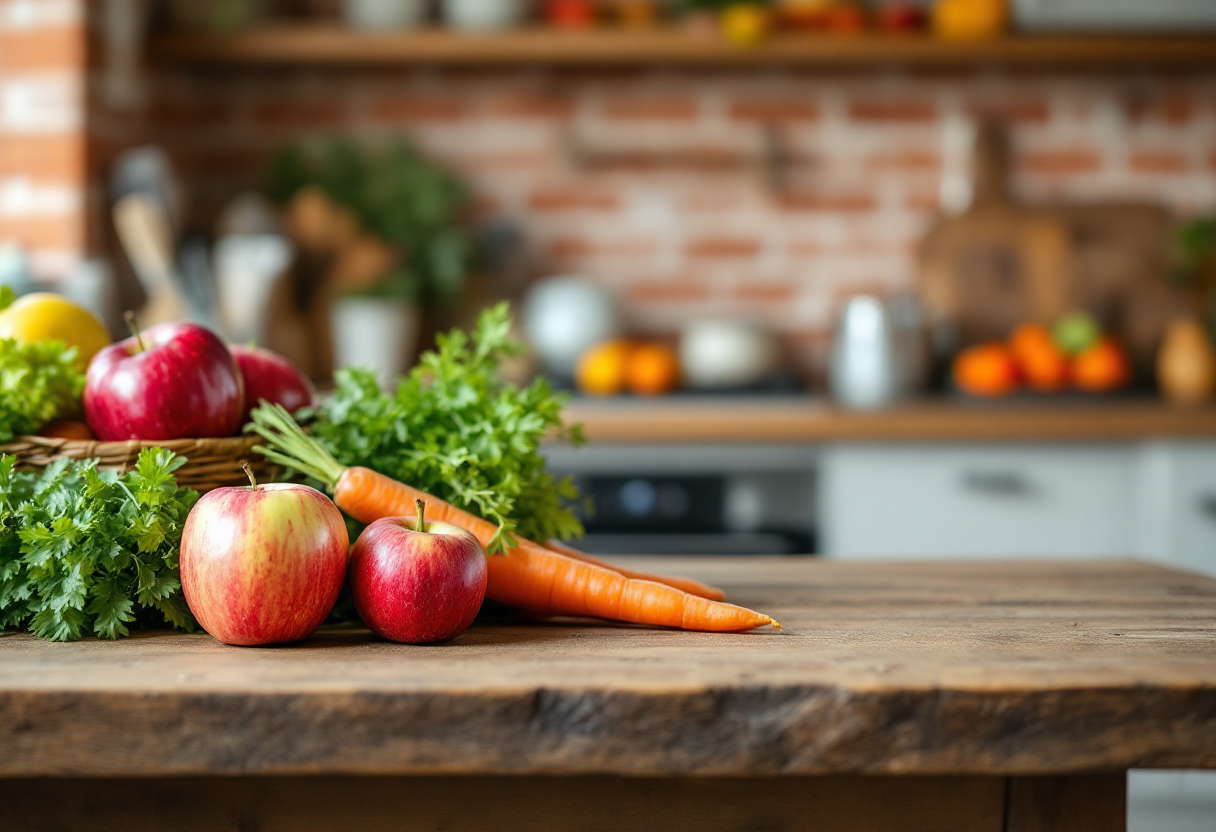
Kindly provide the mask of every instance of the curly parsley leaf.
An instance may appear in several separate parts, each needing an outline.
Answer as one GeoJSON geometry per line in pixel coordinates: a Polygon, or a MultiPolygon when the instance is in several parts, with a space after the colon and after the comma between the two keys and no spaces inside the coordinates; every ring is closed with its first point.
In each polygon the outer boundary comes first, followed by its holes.
{"type": "Polygon", "coordinates": [[[125,474],[98,470],[93,462],[58,461],[39,474],[16,472],[13,457],[0,457],[0,628],[27,628],[39,636],[56,641],[74,640],[89,634],[112,639],[128,635],[130,626],[159,624],[189,630],[194,624],[180,592],[179,547],[185,519],[198,497],[195,491],[178,488],[173,474],[186,461],[163,448],[142,451],[135,470],[125,474]]]}
{"type": "Polygon", "coordinates": [[[0,339],[0,443],[9,442],[15,436],[35,433],[50,421],[70,413],[77,408],[85,383],[85,378],[76,362],[77,351],[58,340],[24,343],[10,338],[0,339]]]}
{"type": "Polygon", "coordinates": [[[319,409],[312,427],[314,437],[344,466],[365,466],[427,492],[498,525],[498,532],[488,548],[493,553],[511,547],[515,533],[532,540],[568,539],[582,535],[582,526],[567,504],[579,495],[569,479],[558,480],[548,472],[538,448],[548,437],[580,444],[583,440],[580,426],[564,427],[561,414],[566,400],[541,377],[521,389],[502,380],[500,360],[521,353],[524,347],[512,338],[509,307],[504,302],[483,312],[473,333],[455,330],[437,339],[438,349],[424,354],[416,367],[391,394],[381,391],[373,371],[347,368],[336,373],[336,394],[319,409]]]}

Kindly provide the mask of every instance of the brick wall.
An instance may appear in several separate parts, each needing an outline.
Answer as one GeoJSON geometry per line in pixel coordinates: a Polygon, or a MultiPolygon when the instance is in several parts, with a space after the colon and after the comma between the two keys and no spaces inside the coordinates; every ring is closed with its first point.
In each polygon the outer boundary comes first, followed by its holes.
{"type": "Polygon", "coordinates": [[[950,73],[858,73],[516,70],[495,72],[392,68],[373,70],[181,70],[162,67],[146,78],[146,105],[137,113],[108,113],[99,105],[91,115],[96,175],[116,149],[141,139],[164,143],[187,178],[196,215],[206,220],[234,193],[257,183],[267,154],[287,140],[346,131],[371,137],[404,133],[465,173],[479,195],[483,214],[511,218],[529,239],[538,272],[582,272],[617,289],[634,324],[644,332],[671,333],[692,315],[745,313],[763,318],[782,331],[805,367],[816,364],[839,297],[860,289],[896,289],[912,285],[916,243],[939,214],[938,192],[943,166],[943,125],[952,119],[983,116],[1006,119],[1014,129],[1016,191],[1027,200],[1163,200],[1181,215],[1216,209],[1216,73],[1004,74],[994,71],[950,73]],[[781,150],[776,188],[763,163],[770,136],[781,150]]]}
{"type": "Polygon", "coordinates": [[[83,86],[85,51],[83,0],[0,0],[0,243],[19,243],[28,251],[32,272],[41,279],[54,280],[69,272],[84,251],[86,227],[84,196],[86,179],[83,86]]]}

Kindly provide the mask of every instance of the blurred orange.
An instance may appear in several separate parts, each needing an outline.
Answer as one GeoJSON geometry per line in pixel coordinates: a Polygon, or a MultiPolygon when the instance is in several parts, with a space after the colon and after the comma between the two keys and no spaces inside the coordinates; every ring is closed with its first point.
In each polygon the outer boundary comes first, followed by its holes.
{"type": "Polygon", "coordinates": [[[1069,377],[1069,362],[1067,357],[1059,348],[1049,328],[1039,324],[1025,324],[1017,329],[1010,339],[1009,346],[1021,372],[1031,388],[1041,392],[1057,392],[1067,385],[1069,377]]]}
{"type": "Polygon", "coordinates": [[[680,362],[674,351],[663,344],[646,344],[636,348],[629,356],[626,369],[626,384],[632,392],[639,395],[659,395],[673,391],[679,386],[682,373],[680,362]]]}
{"type": "Polygon", "coordinates": [[[1125,386],[1130,381],[1131,371],[1129,359],[1118,343],[1109,338],[1102,338],[1074,358],[1072,364],[1072,376],[1075,387],[1088,392],[1109,392],[1125,386]]]}
{"type": "Polygon", "coordinates": [[[1011,350],[1001,343],[988,343],[966,349],[956,357],[953,368],[954,381],[958,388],[969,394],[980,396],[1001,396],[1009,394],[1019,387],[1019,367],[1011,350]]]}
{"type": "Polygon", "coordinates": [[[39,436],[72,440],[93,440],[97,438],[89,426],[84,421],[66,420],[52,421],[41,430],[39,436]]]}
{"type": "Polygon", "coordinates": [[[604,396],[617,395],[624,391],[626,384],[626,369],[635,346],[632,342],[625,340],[610,340],[594,346],[582,355],[576,367],[575,379],[578,389],[590,395],[604,396]]]}

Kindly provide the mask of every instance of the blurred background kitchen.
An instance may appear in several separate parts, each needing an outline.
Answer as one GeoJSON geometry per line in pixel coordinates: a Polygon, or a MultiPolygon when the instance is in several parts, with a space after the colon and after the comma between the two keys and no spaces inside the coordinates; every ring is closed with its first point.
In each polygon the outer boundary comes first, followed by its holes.
{"type": "MultiPolygon", "coordinates": [[[[805,0],[673,3],[648,0],[3,0],[0,4],[0,280],[20,292],[48,286],[82,301],[119,329],[123,309],[140,309],[143,324],[187,316],[289,355],[323,386],[343,364],[374,365],[388,384],[444,328],[466,324],[489,302],[509,298],[534,354],[511,369],[522,380],[540,372],[575,395],[569,412],[593,440],[585,449],[551,448],[550,461],[595,499],[585,544],[593,552],[781,553],[830,557],[1140,557],[1216,574],[1216,361],[1216,4],[1208,0],[805,0]]],[[[1135,828],[1216,830],[1216,801],[1202,777],[1137,775],[1132,784],[1135,828]]]]}

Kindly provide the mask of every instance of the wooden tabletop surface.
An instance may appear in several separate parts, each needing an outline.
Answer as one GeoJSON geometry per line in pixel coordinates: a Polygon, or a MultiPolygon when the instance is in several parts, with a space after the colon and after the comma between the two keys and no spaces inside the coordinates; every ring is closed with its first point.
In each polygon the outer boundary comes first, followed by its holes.
{"type": "Polygon", "coordinates": [[[806,558],[649,560],[651,568],[677,570],[722,584],[734,600],[777,616],[787,629],[718,636],[587,624],[480,624],[448,645],[423,648],[378,643],[365,630],[334,630],[294,647],[230,649],[204,636],[147,635],[120,642],[44,643],[24,634],[0,636],[0,776],[73,775],[524,773],[648,774],[1056,774],[1144,767],[1216,767],[1216,580],[1130,563],[825,563],[806,558]]]}
{"type": "Polygon", "coordinates": [[[626,398],[612,399],[578,398],[568,406],[565,416],[567,423],[582,423],[589,438],[601,442],[775,442],[904,441],[939,442],[978,441],[1035,441],[1092,442],[1152,439],[1216,439],[1216,407],[1178,408],[1153,400],[990,401],[928,400],[868,412],[843,410],[822,399],[795,397],[746,398],[677,396],[653,399],[626,398]]]}

